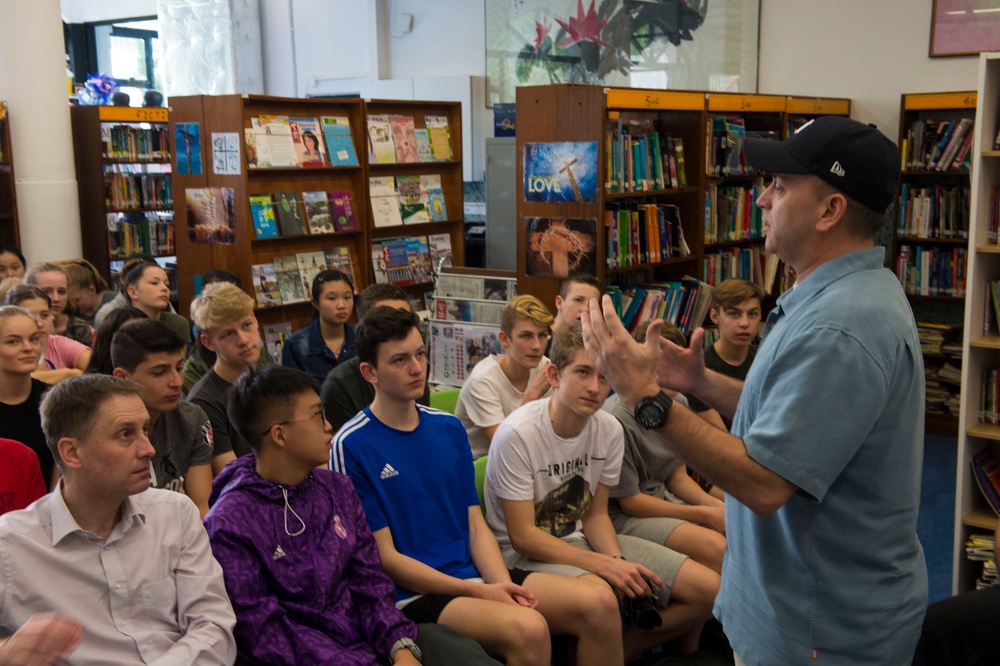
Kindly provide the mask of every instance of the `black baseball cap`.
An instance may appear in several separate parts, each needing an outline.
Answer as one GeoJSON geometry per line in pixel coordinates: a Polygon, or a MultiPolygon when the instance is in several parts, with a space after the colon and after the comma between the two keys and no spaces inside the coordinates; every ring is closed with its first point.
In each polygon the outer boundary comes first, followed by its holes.
{"type": "Polygon", "coordinates": [[[816,176],[865,206],[880,213],[888,213],[895,198],[900,170],[901,158],[897,147],[873,125],[864,124],[842,116],[821,116],[805,124],[783,142],[748,137],[744,144],[745,157],[750,165],[763,172],[782,174],[810,174],[816,176]]]}

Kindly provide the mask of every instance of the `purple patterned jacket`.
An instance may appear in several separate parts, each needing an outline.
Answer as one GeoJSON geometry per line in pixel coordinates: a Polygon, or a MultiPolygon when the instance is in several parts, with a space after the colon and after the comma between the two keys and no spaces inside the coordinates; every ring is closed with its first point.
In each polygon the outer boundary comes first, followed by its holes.
{"type": "Polygon", "coordinates": [[[335,664],[347,666],[376,664],[400,637],[416,638],[416,626],[395,608],[393,584],[382,570],[378,551],[352,483],[345,475],[317,469],[301,484],[288,488],[262,478],[255,472],[255,458],[251,453],[227,465],[214,481],[210,511],[204,520],[216,559],[223,568],[226,587],[237,617],[235,632],[240,664],[335,664]],[[287,506],[282,494],[287,490],[287,506]]]}

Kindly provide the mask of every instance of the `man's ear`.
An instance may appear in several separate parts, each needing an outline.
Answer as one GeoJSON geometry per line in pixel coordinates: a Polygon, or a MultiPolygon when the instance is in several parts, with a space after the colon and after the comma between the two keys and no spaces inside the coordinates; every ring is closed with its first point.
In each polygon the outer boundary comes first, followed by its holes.
{"type": "Polygon", "coordinates": [[[360,371],[364,379],[373,385],[377,385],[377,369],[371,364],[367,362],[360,362],[359,367],[360,371]]]}
{"type": "Polygon", "coordinates": [[[498,338],[505,351],[509,348],[510,342],[510,338],[505,332],[501,330],[498,335],[498,338]]]}
{"type": "Polygon", "coordinates": [[[559,371],[556,367],[555,364],[550,362],[546,364],[542,371],[545,372],[550,384],[554,388],[558,388],[559,384],[559,371]]]}
{"type": "Polygon", "coordinates": [[[207,334],[202,331],[199,331],[199,339],[203,347],[214,353],[218,353],[216,349],[212,344],[211,340],[207,334]]]}
{"type": "Polygon", "coordinates": [[[76,438],[65,437],[60,439],[56,446],[65,468],[76,469],[80,468],[80,443],[76,438]]]}
{"type": "Polygon", "coordinates": [[[719,314],[716,308],[712,306],[709,311],[710,320],[717,325],[719,324],[719,314]]]}
{"type": "Polygon", "coordinates": [[[557,294],[555,298],[555,306],[558,314],[562,309],[564,304],[564,300],[561,295],[557,294]]]}
{"type": "Polygon", "coordinates": [[[117,378],[122,379],[130,379],[131,373],[123,368],[119,367],[115,367],[113,370],[112,375],[117,378]]]}
{"type": "Polygon", "coordinates": [[[816,224],[816,230],[823,232],[830,231],[835,227],[843,223],[846,212],[847,204],[845,195],[839,192],[835,192],[825,198],[819,219],[816,224]]]}

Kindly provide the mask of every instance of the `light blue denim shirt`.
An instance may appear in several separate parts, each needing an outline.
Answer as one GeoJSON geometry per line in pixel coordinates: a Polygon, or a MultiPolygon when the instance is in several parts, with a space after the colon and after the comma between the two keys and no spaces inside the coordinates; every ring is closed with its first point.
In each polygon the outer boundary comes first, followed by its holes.
{"type": "Polygon", "coordinates": [[[776,513],[762,518],[731,498],[726,507],[728,544],[716,610],[735,651],[748,665],[813,663],[814,657],[824,664],[909,664],[918,637],[927,601],[926,566],[916,532],[922,459],[924,410],[924,377],[921,351],[911,310],[897,279],[883,265],[883,247],[852,252],[821,265],[798,286],[780,296],[743,389],[733,423],[733,434],[743,438],[750,457],[800,488],[776,513]]]}

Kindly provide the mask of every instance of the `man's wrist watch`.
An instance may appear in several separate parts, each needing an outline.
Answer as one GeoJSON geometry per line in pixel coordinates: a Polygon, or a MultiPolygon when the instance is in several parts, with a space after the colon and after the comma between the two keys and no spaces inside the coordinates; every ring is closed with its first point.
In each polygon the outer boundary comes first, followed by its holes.
{"type": "Polygon", "coordinates": [[[664,425],[670,410],[673,404],[673,399],[664,392],[660,390],[656,395],[644,398],[639,401],[634,410],[634,418],[640,425],[647,429],[657,429],[664,425]]]}
{"type": "Polygon", "coordinates": [[[417,660],[417,661],[422,663],[422,653],[415,641],[407,637],[404,637],[397,640],[390,648],[390,660],[394,661],[397,652],[402,649],[406,649],[410,651],[417,660]]]}

